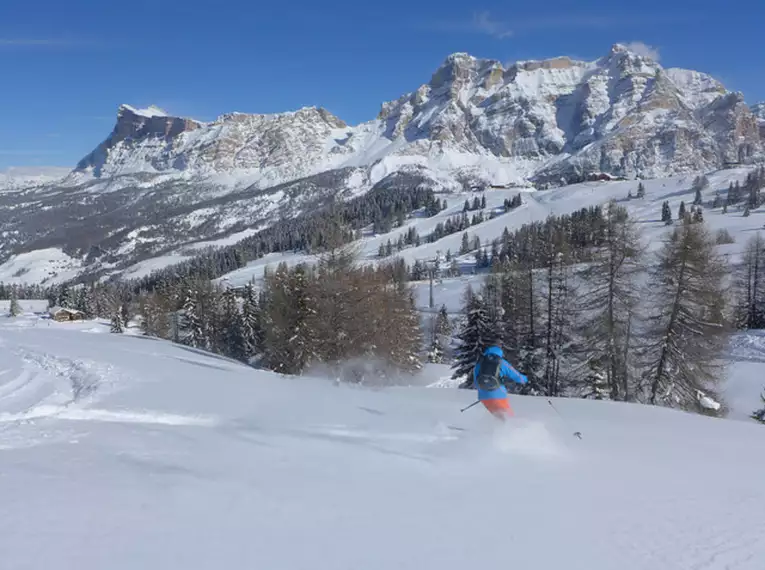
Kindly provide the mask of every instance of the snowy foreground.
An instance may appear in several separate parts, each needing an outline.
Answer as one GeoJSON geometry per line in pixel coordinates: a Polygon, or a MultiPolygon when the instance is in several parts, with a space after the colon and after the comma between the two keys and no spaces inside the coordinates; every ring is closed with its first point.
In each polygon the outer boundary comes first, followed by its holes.
{"type": "MultiPolygon", "coordinates": [[[[663,409],[621,404],[556,399],[561,418],[544,398],[514,398],[515,420],[502,428],[479,407],[460,413],[474,395],[464,391],[418,387],[374,389],[339,386],[324,379],[284,378],[158,340],[109,334],[97,323],[70,325],[0,319],[0,567],[11,569],[206,569],[215,568],[312,569],[448,569],[488,568],[549,569],[762,569],[765,558],[765,453],[765,428],[750,422],[712,419],[663,409]]],[[[436,382],[444,368],[433,367],[422,383],[436,382]]]]}

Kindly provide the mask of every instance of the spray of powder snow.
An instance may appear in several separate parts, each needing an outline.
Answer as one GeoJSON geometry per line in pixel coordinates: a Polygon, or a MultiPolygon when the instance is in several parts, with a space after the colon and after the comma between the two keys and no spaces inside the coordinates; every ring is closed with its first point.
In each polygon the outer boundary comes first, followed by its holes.
{"type": "Polygon", "coordinates": [[[492,435],[492,448],[503,453],[525,455],[541,457],[564,457],[568,455],[566,447],[560,442],[557,436],[551,433],[543,422],[537,421],[522,420],[515,418],[513,420],[497,428],[492,435]]]}

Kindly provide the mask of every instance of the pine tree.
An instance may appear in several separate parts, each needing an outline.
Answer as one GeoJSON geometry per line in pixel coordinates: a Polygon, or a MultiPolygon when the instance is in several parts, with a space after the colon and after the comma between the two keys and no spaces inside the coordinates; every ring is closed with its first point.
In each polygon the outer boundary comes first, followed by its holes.
{"type": "Polygon", "coordinates": [[[187,345],[196,348],[209,349],[210,344],[210,340],[206,333],[205,327],[200,312],[198,291],[191,288],[187,290],[183,303],[182,309],[184,314],[183,325],[183,333],[182,342],[187,345]]]}
{"type": "Polygon", "coordinates": [[[586,371],[581,381],[582,387],[581,396],[586,399],[603,400],[607,400],[611,399],[612,393],[605,369],[605,365],[603,361],[594,356],[586,360],[586,371]]]}
{"type": "Polygon", "coordinates": [[[461,246],[459,251],[459,255],[463,255],[467,254],[470,250],[469,240],[467,232],[465,232],[462,236],[461,246]]]}
{"type": "Polygon", "coordinates": [[[681,200],[678,211],[678,220],[681,221],[685,221],[686,215],[686,209],[685,202],[681,200]]]}
{"type": "Polygon", "coordinates": [[[263,353],[264,335],[262,328],[260,307],[258,301],[253,285],[250,283],[245,286],[242,305],[242,333],[244,346],[245,358],[247,362],[263,353]]]}
{"type": "Polygon", "coordinates": [[[222,316],[224,328],[223,329],[223,344],[224,354],[236,360],[247,361],[247,346],[244,329],[244,324],[242,314],[239,308],[237,298],[235,294],[232,290],[226,290],[223,294],[223,299],[222,316]]]}
{"type": "Polygon", "coordinates": [[[556,231],[553,224],[548,220],[549,227],[544,245],[546,260],[544,331],[545,337],[545,359],[544,384],[545,394],[549,396],[557,396],[562,394],[564,390],[563,382],[564,348],[570,341],[572,321],[572,308],[570,301],[574,297],[570,279],[570,267],[568,259],[569,244],[563,231],[556,231]]]}
{"type": "Polygon", "coordinates": [[[487,206],[486,197],[485,195],[482,195],[481,199],[480,208],[482,209],[486,209],[487,206]]]}
{"type": "Polygon", "coordinates": [[[748,203],[745,207],[743,214],[743,217],[749,217],[750,215],[750,207],[748,203]]]}
{"type": "MultiPolygon", "coordinates": [[[[765,424],[765,405],[763,408],[756,411],[752,414],[751,418],[760,423],[765,424]]],[[[762,403],[765,404],[765,392],[761,396],[762,403]]]]}
{"type": "Polygon", "coordinates": [[[692,222],[695,223],[703,223],[704,221],[702,208],[700,207],[699,207],[694,209],[692,217],[692,222]]]}
{"type": "Polygon", "coordinates": [[[124,332],[123,320],[122,317],[121,307],[118,303],[113,306],[111,320],[110,318],[111,326],[110,331],[113,333],[119,334],[124,332]]]}
{"type": "Polygon", "coordinates": [[[701,193],[701,190],[697,188],[695,192],[695,197],[693,203],[693,205],[698,206],[702,205],[703,201],[701,193]]]}
{"type": "Polygon", "coordinates": [[[15,288],[11,290],[10,298],[9,317],[15,317],[19,316],[22,312],[21,308],[18,301],[18,295],[15,288]]]}
{"type": "Polygon", "coordinates": [[[765,328],[765,240],[759,232],[748,241],[744,256],[744,264],[738,273],[739,306],[737,322],[740,327],[746,329],[760,329],[765,328]]]}
{"type": "Polygon", "coordinates": [[[290,271],[285,265],[279,268],[267,284],[268,290],[267,323],[265,345],[267,363],[272,370],[287,374],[300,374],[312,361],[316,360],[316,354],[319,344],[316,336],[317,330],[315,289],[305,266],[299,265],[290,271]]]}
{"type": "Polygon", "coordinates": [[[456,337],[460,343],[455,351],[455,359],[452,366],[454,370],[453,379],[465,378],[464,387],[468,387],[472,379],[472,372],[476,363],[487,347],[494,341],[495,332],[492,320],[482,297],[473,293],[469,286],[465,295],[465,316],[463,325],[456,337]]]}
{"type": "Polygon", "coordinates": [[[664,201],[662,205],[662,212],[661,221],[665,223],[665,225],[672,225],[672,215],[670,206],[668,201],[664,201]]]}
{"type": "Polygon", "coordinates": [[[637,278],[642,269],[641,262],[644,250],[641,244],[641,238],[637,225],[629,219],[627,210],[611,202],[606,211],[606,232],[602,246],[597,250],[593,261],[582,274],[582,279],[587,285],[587,292],[579,299],[579,308],[583,316],[578,329],[579,335],[583,340],[579,349],[581,367],[576,375],[580,377],[577,383],[583,386],[585,394],[599,393],[604,389],[600,382],[604,381],[608,398],[615,400],[630,400],[632,391],[632,383],[629,376],[630,338],[632,316],[636,309],[639,297],[637,278]]]}
{"type": "Polygon", "coordinates": [[[638,186],[637,194],[637,198],[641,199],[645,198],[645,189],[644,185],[641,181],[638,186]]]}
{"type": "Polygon", "coordinates": [[[699,399],[704,395],[719,401],[713,387],[721,381],[719,359],[727,339],[727,328],[724,316],[724,294],[722,282],[728,269],[716,252],[714,240],[707,232],[703,224],[684,224],[673,232],[658,257],[658,266],[652,273],[650,289],[657,310],[649,319],[649,329],[643,353],[645,367],[646,397],[651,404],[659,404],[699,411],[699,399]]]}

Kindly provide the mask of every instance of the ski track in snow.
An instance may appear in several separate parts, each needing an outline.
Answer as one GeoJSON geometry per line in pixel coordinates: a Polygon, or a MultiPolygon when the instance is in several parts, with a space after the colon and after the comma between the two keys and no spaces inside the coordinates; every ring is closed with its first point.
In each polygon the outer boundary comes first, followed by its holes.
{"type": "MultiPolygon", "coordinates": [[[[73,422],[99,422],[169,426],[196,426],[211,427],[217,423],[214,418],[188,416],[158,411],[140,410],[110,410],[89,407],[98,400],[99,392],[110,393],[117,389],[120,381],[129,381],[128,377],[111,364],[92,360],[66,358],[27,348],[17,348],[14,355],[23,363],[20,368],[0,370],[0,449],[8,449],[17,446],[24,447],[64,439],[70,436],[70,431],[63,429],[57,434],[55,429],[46,431],[42,437],[26,439],[18,430],[42,420],[61,420],[73,422]]],[[[213,366],[200,361],[198,365],[213,366]]],[[[196,363],[191,359],[183,359],[191,363],[196,363]]]]}

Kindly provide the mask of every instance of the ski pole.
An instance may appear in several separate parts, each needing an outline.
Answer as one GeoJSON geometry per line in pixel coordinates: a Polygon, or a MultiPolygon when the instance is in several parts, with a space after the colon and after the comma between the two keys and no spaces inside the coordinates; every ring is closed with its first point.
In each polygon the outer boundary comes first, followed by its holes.
{"type": "MultiPolygon", "coordinates": [[[[550,399],[547,399],[548,403],[553,409],[556,413],[567,426],[570,427],[568,423],[562,415],[554,405],[550,399]]],[[[581,440],[582,436],[581,432],[577,431],[576,430],[573,434],[573,435],[581,440]]]]}
{"type": "Polygon", "coordinates": [[[464,412],[476,405],[480,403],[480,400],[478,400],[473,403],[465,408],[460,410],[462,412],[464,412]]]}

